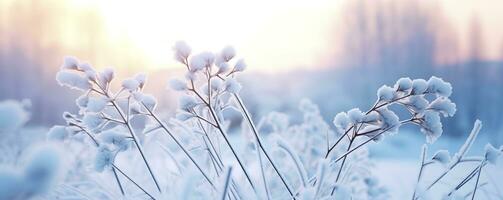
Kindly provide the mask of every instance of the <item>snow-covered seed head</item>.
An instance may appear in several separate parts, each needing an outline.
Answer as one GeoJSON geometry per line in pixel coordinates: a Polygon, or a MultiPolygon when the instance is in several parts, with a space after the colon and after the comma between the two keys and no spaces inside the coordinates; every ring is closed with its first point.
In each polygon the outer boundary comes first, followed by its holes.
{"type": "Polygon", "coordinates": [[[350,125],[351,121],[348,116],[345,112],[340,112],[334,117],[333,124],[339,129],[343,131],[350,125]]]}
{"type": "Polygon", "coordinates": [[[428,108],[429,109],[436,111],[440,113],[445,117],[454,115],[456,111],[456,104],[452,103],[451,100],[445,97],[440,97],[431,102],[428,108]]]}
{"type": "Polygon", "coordinates": [[[177,112],[176,117],[177,119],[181,121],[185,121],[194,117],[196,117],[191,113],[183,111],[179,111],[181,112],[177,112]]]}
{"type": "Polygon", "coordinates": [[[349,118],[353,124],[357,123],[362,122],[364,117],[364,113],[359,109],[358,108],[354,108],[350,110],[347,113],[347,114],[349,118]]]}
{"type": "Polygon", "coordinates": [[[111,68],[106,68],[98,75],[99,77],[100,83],[102,87],[104,87],[112,81],[114,77],[114,70],[111,68]]]}
{"type": "Polygon", "coordinates": [[[191,96],[186,95],[182,95],[179,100],[179,106],[181,110],[183,110],[187,111],[192,109],[193,108],[197,105],[197,102],[195,98],[191,96]]]}
{"type": "Polygon", "coordinates": [[[51,127],[49,131],[48,131],[46,136],[47,140],[62,141],[69,137],[69,135],[68,131],[67,131],[65,126],[62,126],[56,125],[52,127],[51,127]]]}
{"type": "Polygon", "coordinates": [[[221,60],[225,62],[229,62],[231,59],[235,57],[236,53],[235,49],[231,46],[227,46],[225,47],[224,47],[220,53],[220,55],[219,55],[221,60]]]}
{"type": "Polygon", "coordinates": [[[450,156],[449,152],[446,150],[439,150],[433,155],[432,160],[436,162],[438,162],[444,165],[448,165],[449,164],[451,159],[450,156]]]}
{"type": "Polygon", "coordinates": [[[443,79],[433,76],[427,81],[428,87],[427,92],[431,93],[435,93],[440,96],[447,97],[449,97],[452,93],[452,87],[450,83],[446,82],[443,79]]]}
{"type": "Polygon", "coordinates": [[[121,86],[125,89],[129,91],[134,91],[138,89],[140,85],[140,84],[136,79],[132,78],[128,79],[123,80],[121,86]]]}
{"type": "Polygon", "coordinates": [[[91,130],[93,130],[100,126],[104,121],[103,117],[96,113],[86,113],[82,119],[82,122],[85,127],[91,130]]]}
{"type": "Polygon", "coordinates": [[[73,56],[66,56],[63,61],[63,63],[61,67],[61,69],[73,70],[77,70],[78,68],[79,62],[77,58],[73,56]]]}
{"type": "Polygon", "coordinates": [[[497,149],[489,143],[485,145],[485,158],[488,162],[492,164],[496,164],[498,157],[502,154],[502,150],[497,149]]]}
{"type": "Polygon", "coordinates": [[[423,96],[415,95],[417,96],[412,96],[408,97],[404,103],[408,106],[412,108],[412,110],[416,112],[417,113],[419,113],[423,111],[428,107],[429,103],[423,96]]]}
{"type": "Polygon", "coordinates": [[[169,82],[169,84],[170,88],[176,91],[184,91],[188,89],[188,88],[187,84],[183,81],[176,79],[171,79],[169,82]]]}
{"type": "Polygon", "coordinates": [[[153,111],[155,108],[157,104],[157,100],[156,99],[153,95],[147,94],[143,94],[140,101],[148,110],[153,111]]]}
{"type": "Polygon", "coordinates": [[[386,108],[382,108],[377,110],[381,117],[383,128],[389,129],[386,131],[392,134],[396,133],[397,132],[400,125],[400,122],[398,116],[392,111],[386,108]]]}
{"type": "Polygon", "coordinates": [[[186,61],[190,55],[191,51],[191,49],[189,45],[186,42],[182,41],[177,41],[174,46],[173,49],[175,51],[175,55],[174,56],[176,60],[184,64],[188,64],[186,61]]]}
{"type": "Polygon", "coordinates": [[[427,91],[428,86],[427,82],[423,79],[416,79],[412,81],[412,87],[411,94],[413,95],[417,95],[422,94],[427,91]]]}
{"type": "Polygon", "coordinates": [[[61,86],[65,86],[71,88],[69,89],[74,89],[84,91],[86,91],[92,88],[92,86],[87,77],[78,74],[70,71],[59,71],[56,76],[56,79],[61,86]]]}
{"type": "Polygon", "coordinates": [[[405,91],[410,89],[411,87],[412,89],[412,80],[408,77],[403,77],[405,78],[400,78],[395,84],[394,88],[399,91],[405,91]]]}
{"type": "Polygon", "coordinates": [[[421,121],[421,130],[426,136],[427,142],[431,144],[431,143],[435,142],[438,137],[440,137],[443,131],[442,128],[442,122],[441,124],[439,113],[434,111],[428,110],[426,110],[421,121]]]}
{"type": "Polygon", "coordinates": [[[235,79],[234,78],[230,78],[225,81],[225,90],[230,93],[239,93],[242,87],[240,83],[235,79]]]}
{"type": "Polygon", "coordinates": [[[106,97],[98,96],[100,97],[91,97],[87,98],[87,103],[85,107],[87,112],[101,112],[107,105],[109,101],[106,97]]]}
{"type": "Polygon", "coordinates": [[[237,72],[241,72],[245,70],[247,66],[244,60],[245,59],[239,59],[236,63],[234,67],[233,71],[237,72]]]}
{"type": "Polygon", "coordinates": [[[125,133],[127,131],[126,129],[125,131],[123,127],[117,127],[101,132],[99,136],[100,141],[105,142],[103,143],[115,146],[118,151],[124,151],[128,149],[130,147],[131,141],[125,133]]]}
{"type": "Polygon", "coordinates": [[[94,169],[98,172],[102,172],[106,169],[111,167],[114,161],[114,155],[113,153],[107,145],[100,145],[100,146],[97,151],[95,158],[94,169]]]}
{"type": "Polygon", "coordinates": [[[388,101],[392,100],[395,94],[395,90],[392,88],[388,86],[385,85],[381,87],[378,90],[377,94],[379,101],[388,101]]]}
{"type": "Polygon", "coordinates": [[[94,71],[94,69],[91,64],[87,62],[82,62],[84,63],[80,63],[77,65],[78,69],[79,70],[85,72],[90,71],[94,71]]]}
{"type": "Polygon", "coordinates": [[[136,74],[134,77],[134,78],[139,84],[139,88],[141,89],[143,88],[145,84],[147,79],[147,75],[144,73],[138,73],[140,74],[136,74]]]}
{"type": "Polygon", "coordinates": [[[216,65],[218,69],[217,74],[222,74],[228,71],[229,69],[230,68],[228,63],[226,62],[221,62],[217,64],[216,65]]]}
{"type": "Polygon", "coordinates": [[[209,52],[204,52],[200,53],[191,57],[189,63],[190,69],[192,72],[196,72],[205,68],[208,68],[212,66],[215,60],[215,56],[213,53],[209,52]]]}
{"type": "Polygon", "coordinates": [[[224,86],[224,82],[220,79],[218,78],[213,78],[213,80],[212,78],[210,82],[211,84],[211,89],[215,91],[219,91],[224,86]]]}

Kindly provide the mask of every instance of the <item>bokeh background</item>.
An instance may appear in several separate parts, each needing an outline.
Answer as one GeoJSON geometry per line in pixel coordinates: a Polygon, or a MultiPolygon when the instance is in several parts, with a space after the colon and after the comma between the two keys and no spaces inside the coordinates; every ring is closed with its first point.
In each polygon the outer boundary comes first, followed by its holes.
{"type": "MultiPolygon", "coordinates": [[[[278,1],[264,0],[245,2],[227,0],[207,1],[176,1],[68,0],[1,0],[0,5],[0,99],[31,100],[31,118],[27,126],[48,127],[62,122],[61,115],[65,110],[76,111],[74,92],[58,86],[54,78],[65,55],[72,55],[89,62],[99,69],[110,66],[116,67],[119,77],[127,77],[139,72],[147,72],[150,78],[147,90],[161,99],[162,109],[169,115],[176,107],[176,93],[165,88],[170,78],[180,76],[183,68],[172,59],[172,46],[176,40],[185,40],[197,51],[207,50],[218,51],[226,45],[233,45],[249,65],[248,72],[240,77],[244,85],[243,96],[255,119],[273,111],[290,113],[294,123],[299,101],[306,97],[319,105],[326,120],[330,122],[336,113],[355,107],[366,109],[372,105],[376,89],[383,84],[392,85],[399,77],[426,78],[436,75],[452,83],[454,88],[453,99],[458,108],[457,116],[444,120],[444,143],[440,142],[439,146],[457,145],[447,141],[451,138],[464,138],[477,117],[484,122],[483,136],[496,146],[503,143],[503,28],[502,2],[490,0],[442,0],[436,1],[402,0],[278,1]]],[[[389,145],[399,148],[407,146],[409,138],[389,140],[389,145]]],[[[399,153],[386,147],[374,150],[390,157],[399,153]]],[[[414,154],[419,152],[419,147],[415,146],[414,154]]]]}

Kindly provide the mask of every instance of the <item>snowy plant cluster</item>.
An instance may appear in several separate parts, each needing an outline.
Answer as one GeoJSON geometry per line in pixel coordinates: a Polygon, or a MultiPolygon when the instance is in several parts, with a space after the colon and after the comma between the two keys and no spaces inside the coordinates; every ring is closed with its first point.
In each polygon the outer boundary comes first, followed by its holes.
{"type": "MultiPolygon", "coordinates": [[[[174,57],[186,71],[185,76],[168,82],[169,88],[180,94],[176,116],[170,117],[158,112],[156,97],[143,91],[148,81],[145,73],[117,81],[113,68],[100,71],[74,57],[66,57],[56,77],[58,84],[82,92],[75,102],[79,109],[77,113],[64,112],[63,117],[67,124],[53,126],[46,135],[48,143],[29,152],[26,161],[2,162],[6,167],[0,170],[0,199],[24,199],[36,196],[43,199],[250,199],[304,199],[371,200],[390,199],[390,188],[383,187],[373,172],[373,162],[369,158],[368,144],[375,143],[399,132],[400,127],[407,124],[414,126],[425,135],[427,143],[434,143],[443,133],[441,118],[454,116],[457,107],[449,98],[452,92],[452,86],[440,78],[420,79],[401,78],[392,86],[383,86],[378,90],[375,103],[367,111],[357,108],[336,114],[332,123],[324,121],[317,106],[308,100],[301,101],[299,107],[303,121],[291,123],[287,114],[272,112],[255,122],[240,95],[241,85],[236,77],[248,67],[243,59],[237,59],[235,50],[228,46],[216,53],[210,52],[194,53],[185,42],[177,42],[174,47],[174,57]],[[242,116],[241,129],[230,129],[232,116],[242,116]]],[[[482,127],[478,120],[465,143],[453,156],[443,149],[429,158],[426,143],[423,148],[416,189],[410,192],[412,199],[463,199],[483,196],[476,190],[489,184],[480,180],[486,166],[495,164],[503,151],[488,144],[485,155],[477,157],[465,156],[482,127]],[[478,163],[475,168],[459,180],[447,175],[464,163],[478,163]],[[432,171],[434,165],[443,165],[443,172],[432,171]],[[430,173],[439,176],[432,180],[423,177],[430,173]],[[431,192],[442,186],[442,192],[431,192]]],[[[28,115],[22,106],[13,111],[2,111],[13,106],[0,106],[0,113],[14,113],[5,117],[16,121],[6,126],[0,120],[0,131],[13,131],[26,122],[28,115]]],[[[502,197],[484,195],[488,199],[499,199],[502,197]]]]}
{"type": "Polygon", "coordinates": [[[2,139],[0,142],[0,151],[2,155],[0,158],[0,200],[30,199],[45,194],[51,191],[56,184],[61,181],[66,172],[65,165],[65,157],[62,153],[62,149],[52,143],[32,144],[33,139],[32,135],[25,134],[21,134],[21,129],[25,123],[29,120],[30,116],[28,109],[31,103],[27,100],[20,102],[12,100],[0,101],[0,135],[2,139]]]}

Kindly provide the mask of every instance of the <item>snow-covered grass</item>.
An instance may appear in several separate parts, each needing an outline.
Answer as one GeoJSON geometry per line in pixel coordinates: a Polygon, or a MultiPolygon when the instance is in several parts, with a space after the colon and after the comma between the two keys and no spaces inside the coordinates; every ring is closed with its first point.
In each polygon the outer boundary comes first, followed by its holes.
{"type": "MultiPolygon", "coordinates": [[[[457,144],[440,140],[443,130],[442,118],[453,116],[458,110],[450,98],[453,86],[440,78],[419,79],[401,78],[392,86],[383,85],[377,92],[376,100],[369,110],[353,109],[335,114],[332,124],[324,121],[317,105],[305,99],[297,106],[302,119],[299,123],[291,123],[287,114],[270,112],[255,123],[240,95],[241,85],[237,78],[247,67],[243,59],[237,59],[235,50],[228,46],[218,53],[206,52],[193,54],[190,47],[182,41],[175,44],[175,58],[186,70],[186,77],[168,81],[171,89],[181,93],[176,117],[165,116],[157,110],[157,98],[143,91],[148,77],[142,73],[120,81],[120,87],[114,87],[115,75],[112,68],[98,72],[89,64],[67,56],[56,78],[60,85],[80,91],[81,95],[75,102],[79,109],[77,113],[63,113],[66,124],[53,126],[47,133],[47,144],[28,146],[21,153],[27,158],[4,163],[6,169],[0,170],[0,183],[5,189],[0,191],[0,199],[53,198],[86,199],[343,199],[462,199],[469,198],[500,199],[498,180],[492,182],[489,177],[501,175],[495,171],[502,149],[488,145],[473,156],[467,153],[473,147],[482,149],[482,145],[475,142],[482,126],[481,121],[476,121],[472,131],[467,130],[467,139],[457,144]],[[242,116],[243,122],[239,130],[229,130],[230,116],[242,116]],[[391,152],[401,159],[396,161],[384,159],[391,152]],[[448,150],[432,151],[448,145],[448,150]],[[404,133],[400,127],[409,126],[404,133]]],[[[21,103],[5,102],[0,107],[9,115],[15,116],[13,126],[0,130],[14,137],[3,141],[16,143],[16,131],[26,122],[26,113],[21,103]]]]}

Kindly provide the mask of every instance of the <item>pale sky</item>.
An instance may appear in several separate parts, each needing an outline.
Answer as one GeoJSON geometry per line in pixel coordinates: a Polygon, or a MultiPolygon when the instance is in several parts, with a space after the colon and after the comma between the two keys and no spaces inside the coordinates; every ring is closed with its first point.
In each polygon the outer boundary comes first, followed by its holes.
{"type": "MultiPolygon", "coordinates": [[[[244,57],[250,67],[266,71],[287,70],[293,67],[312,68],[324,64],[323,61],[330,60],[335,45],[332,39],[336,20],[343,4],[350,0],[257,0],[251,1],[221,0],[139,1],[111,0],[72,0],[65,2],[64,12],[75,13],[76,19],[83,20],[79,13],[96,12],[103,23],[104,36],[99,40],[116,47],[118,53],[128,48],[135,48],[129,51],[137,52],[148,61],[148,68],[157,69],[177,66],[172,57],[171,46],[178,40],[184,40],[192,46],[195,52],[204,50],[217,51],[228,44],[236,47],[239,57],[244,57]]],[[[503,22],[502,1],[488,0],[446,0],[434,1],[423,1],[438,4],[457,29],[465,32],[473,16],[477,14],[482,25],[488,59],[494,59],[503,56],[503,22]]],[[[80,37],[83,30],[78,30],[79,26],[87,32],[92,32],[92,24],[79,24],[66,16],[61,16],[60,31],[65,32],[62,37],[46,39],[77,49],[88,40],[80,37]]],[[[2,12],[10,11],[12,18],[17,12],[13,9],[9,9],[9,0],[0,3],[2,12]]],[[[58,0],[44,2],[46,7],[58,7],[58,0]]],[[[79,51],[69,51],[74,53],[79,51]]]]}

